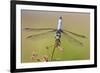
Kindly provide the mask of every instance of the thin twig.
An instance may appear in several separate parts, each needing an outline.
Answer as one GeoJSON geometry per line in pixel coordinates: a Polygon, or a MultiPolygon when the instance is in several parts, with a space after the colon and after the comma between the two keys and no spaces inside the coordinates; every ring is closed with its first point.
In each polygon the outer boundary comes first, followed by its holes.
{"type": "Polygon", "coordinates": [[[56,47],[54,46],[51,57],[51,62],[53,59],[53,58],[55,50],[56,47]]]}

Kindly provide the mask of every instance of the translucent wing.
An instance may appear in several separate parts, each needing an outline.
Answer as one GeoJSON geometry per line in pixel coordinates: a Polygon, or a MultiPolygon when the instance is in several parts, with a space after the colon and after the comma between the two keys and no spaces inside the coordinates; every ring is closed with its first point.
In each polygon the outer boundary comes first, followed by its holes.
{"type": "Polygon", "coordinates": [[[49,31],[42,33],[34,35],[30,35],[27,37],[25,38],[33,38],[43,35],[45,35],[51,32],[55,32],[55,30],[50,30],[52,31],[49,31]]]}
{"type": "Polygon", "coordinates": [[[81,35],[73,32],[66,30],[62,30],[66,32],[65,33],[67,32],[78,37],[83,38],[88,38],[84,35],[81,35]]]}
{"type": "Polygon", "coordinates": [[[29,31],[36,31],[47,30],[57,30],[53,28],[24,28],[24,30],[29,31]]]}
{"type": "Polygon", "coordinates": [[[63,31],[61,32],[65,35],[64,36],[68,37],[66,38],[69,39],[70,42],[77,44],[81,46],[84,46],[82,42],[81,42],[75,38],[74,38],[67,33],[63,31]]]}

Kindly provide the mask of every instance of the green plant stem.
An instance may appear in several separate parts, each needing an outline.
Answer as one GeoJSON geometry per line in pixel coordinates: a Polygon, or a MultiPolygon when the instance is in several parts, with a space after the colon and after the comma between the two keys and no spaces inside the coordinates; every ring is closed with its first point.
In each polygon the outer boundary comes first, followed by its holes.
{"type": "Polygon", "coordinates": [[[51,62],[53,60],[54,52],[55,52],[55,48],[54,46],[51,57],[51,62]]]}

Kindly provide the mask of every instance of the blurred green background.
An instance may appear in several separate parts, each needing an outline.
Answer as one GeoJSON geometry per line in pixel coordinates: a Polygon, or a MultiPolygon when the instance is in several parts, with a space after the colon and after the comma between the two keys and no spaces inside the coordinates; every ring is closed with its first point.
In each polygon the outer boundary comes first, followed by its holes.
{"type": "Polygon", "coordinates": [[[32,35],[38,34],[40,33],[47,32],[47,30],[43,31],[26,31],[22,29],[27,28],[55,28],[55,29],[57,28],[57,24],[58,16],[62,16],[62,30],[64,29],[80,34],[85,35],[87,37],[86,39],[80,38],[71,34],[69,35],[78,40],[84,44],[84,46],[81,46],[74,41],[70,39],[64,35],[62,33],[61,40],[61,47],[65,49],[64,50],[62,53],[59,49],[56,48],[54,55],[54,59],[61,61],[76,60],[85,60],[90,59],[90,14],[88,13],[83,13],[69,12],[65,12],[47,11],[43,11],[27,10],[21,10],[21,29],[22,27],[21,36],[22,40],[20,41],[22,42],[21,49],[21,62],[24,63],[37,62],[32,59],[32,54],[37,53],[35,54],[42,55],[48,55],[49,61],[50,59],[53,48],[53,46],[55,42],[55,32],[48,33],[44,35],[42,35],[28,39],[25,37],[32,35]],[[47,50],[46,47],[49,47],[47,50]]]}

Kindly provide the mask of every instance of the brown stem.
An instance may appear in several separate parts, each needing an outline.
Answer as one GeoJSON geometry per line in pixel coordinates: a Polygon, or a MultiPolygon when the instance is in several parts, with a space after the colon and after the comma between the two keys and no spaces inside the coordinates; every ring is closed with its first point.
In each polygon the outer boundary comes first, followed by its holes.
{"type": "Polygon", "coordinates": [[[60,39],[56,39],[55,42],[55,44],[52,52],[51,59],[52,62],[54,54],[56,48],[59,46],[60,46],[60,39]]]}
{"type": "Polygon", "coordinates": [[[51,57],[51,62],[53,60],[54,52],[55,52],[55,48],[54,46],[51,57]]]}

